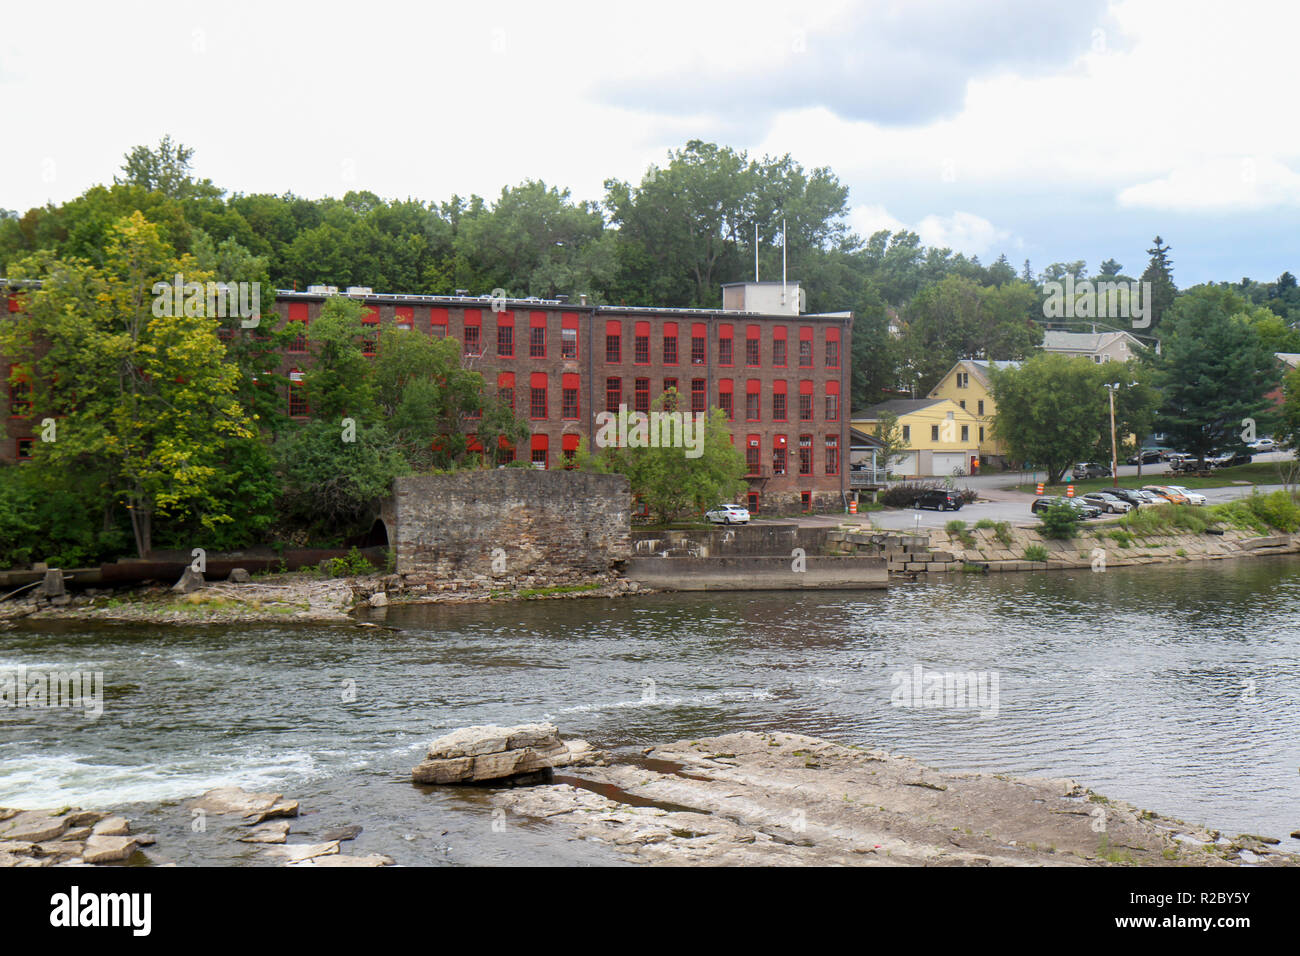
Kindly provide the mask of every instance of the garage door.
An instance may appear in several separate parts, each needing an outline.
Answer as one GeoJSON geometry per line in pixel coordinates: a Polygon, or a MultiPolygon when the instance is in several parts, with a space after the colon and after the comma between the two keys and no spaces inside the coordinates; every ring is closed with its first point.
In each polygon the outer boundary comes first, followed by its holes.
{"type": "Polygon", "coordinates": [[[910,476],[918,474],[917,469],[917,454],[914,452],[896,457],[889,466],[889,471],[897,475],[910,476]]]}
{"type": "Polygon", "coordinates": [[[964,453],[939,453],[935,452],[932,457],[933,474],[937,476],[950,476],[954,474],[954,470],[959,469],[963,472],[969,472],[969,456],[964,453]]]}

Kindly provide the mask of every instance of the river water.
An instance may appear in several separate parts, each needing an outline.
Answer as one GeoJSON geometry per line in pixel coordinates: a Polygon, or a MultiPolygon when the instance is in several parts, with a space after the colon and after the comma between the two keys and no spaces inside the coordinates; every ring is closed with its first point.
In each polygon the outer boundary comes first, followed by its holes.
{"type": "Polygon", "coordinates": [[[396,630],[351,626],[97,626],[47,622],[0,633],[0,669],[103,671],[105,712],[97,720],[71,710],[0,709],[0,806],[120,808],[159,836],[157,856],[180,862],[259,862],[259,849],[233,841],[226,826],[196,833],[181,801],[222,784],[281,791],[304,804],[295,832],[356,822],[365,830],[346,852],[384,852],[407,864],[606,863],[615,858],[597,845],[565,841],[544,825],[494,821],[484,791],[415,788],[408,775],[430,739],[459,725],[552,720],[566,737],[582,736],[605,748],[629,748],[744,729],[784,729],[902,753],[939,768],[1072,777],[1104,794],[1198,824],[1281,837],[1285,848],[1300,849],[1287,835],[1300,825],[1300,560],[1283,558],[1057,573],[964,576],[870,592],[684,594],[622,599],[388,609],[382,621],[396,630]],[[984,706],[893,706],[899,676],[975,671],[986,677],[984,706]]]}

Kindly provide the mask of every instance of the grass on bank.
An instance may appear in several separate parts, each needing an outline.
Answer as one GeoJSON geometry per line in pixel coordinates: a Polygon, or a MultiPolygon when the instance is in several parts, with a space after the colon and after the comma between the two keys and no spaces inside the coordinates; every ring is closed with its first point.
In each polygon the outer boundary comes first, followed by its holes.
{"type": "MultiPolygon", "coordinates": [[[[1120,476],[1119,487],[1140,487],[1150,484],[1175,484],[1192,489],[1226,487],[1236,483],[1259,484],[1279,484],[1283,481],[1278,465],[1290,462],[1254,462],[1249,464],[1214,470],[1209,477],[1176,473],[1150,474],[1120,476]]],[[[1105,491],[1115,486],[1111,477],[1072,481],[1068,479],[1061,484],[1044,487],[1045,495],[1064,495],[1068,484],[1074,486],[1076,495],[1094,491],[1105,491]]],[[[1036,484],[1016,485],[1016,490],[1031,494],[1036,492],[1036,484]]]]}
{"type": "Polygon", "coordinates": [[[1239,529],[1265,535],[1278,532],[1293,533],[1300,530],[1300,505],[1285,489],[1266,494],[1253,494],[1229,502],[1206,506],[1179,505],[1175,504],[1147,507],[1129,512],[1113,523],[1111,530],[1096,530],[1113,538],[1125,548],[1133,539],[1184,533],[1203,533],[1211,529],[1239,529]]]}

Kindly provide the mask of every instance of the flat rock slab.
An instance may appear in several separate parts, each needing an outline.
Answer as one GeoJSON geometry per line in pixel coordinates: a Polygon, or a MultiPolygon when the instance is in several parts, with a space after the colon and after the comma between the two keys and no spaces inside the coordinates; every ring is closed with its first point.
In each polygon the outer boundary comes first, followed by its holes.
{"type": "Polygon", "coordinates": [[[129,824],[126,818],[119,816],[110,816],[94,824],[91,832],[96,835],[113,836],[123,836],[129,834],[129,824]]]}
{"type": "Polygon", "coordinates": [[[567,744],[561,740],[557,729],[552,724],[529,724],[511,727],[479,726],[458,729],[436,740],[428,748],[427,758],[411,770],[414,782],[428,784],[474,783],[512,778],[573,764],[597,762],[602,755],[585,741],[577,741],[567,744]]]}
{"type": "Polygon", "coordinates": [[[253,825],[273,817],[293,817],[298,815],[299,805],[296,801],[284,801],[281,793],[265,793],[249,792],[237,787],[219,788],[208,791],[190,805],[190,809],[196,809],[219,815],[240,815],[246,825],[253,825]]]}
{"type": "Polygon", "coordinates": [[[8,819],[0,823],[0,840],[39,843],[53,840],[62,834],[69,827],[68,815],[60,815],[53,811],[35,811],[20,811],[8,819]]]}
{"type": "Polygon", "coordinates": [[[316,857],[288,865],[297,867],[301,866],[330,867],[379,867],[393,865],[395,861],[390,857],[380,854],[374,854],[363,856],[356,856],[339,854],[316,857]]]}
{"type": "Polygon", "coordinates": [[[286,820],[273,820],[257,825],[249,832],[237,838],[242,842],[272,844],[285,844],[290,827],[290,823],[286,820]]]}
{"type": "Polygon", "coordinates": [[[283,860],[289,863],[295,863],[320,857],[339,853],[339,840],[312,844],[299,844],[267,847],[263,852],[267,857],[283,860]]]}
{"type": "Polygon", "coordinates": [[[82,858],[84,862],[92,864],[118,861],[127,859],[134,853],[138,845],[136,840],[128,836],[110,836],[92,835],[85,843],[82,858]]]}
{"type": "Polygon", "coordinates": [[[327,841],[335,840],[344,841],[355,839],[361,833],[363,828],[358,825],[345,825],[347,826],[335,827],[324,830],[321,835],[321,839],[327,841]]]}
{"type": "Polygon", "coordinates": [[[1218,834],[1096,795],[1069,779],[1016,779],[999,775],[939,772],[904,757],[794,734],[745,732],[649,749],[645,759],[582,772],[579,787],[565,783],[495,792],[492,802],[511,813],[571,829],[575,837],[605,842],[636,862],[673,865],[1089,865],[1230,866],[1249,860],[1258,865],[1300,865],[1300,859],[1245,835],[1216,843],[1218,834]]]}

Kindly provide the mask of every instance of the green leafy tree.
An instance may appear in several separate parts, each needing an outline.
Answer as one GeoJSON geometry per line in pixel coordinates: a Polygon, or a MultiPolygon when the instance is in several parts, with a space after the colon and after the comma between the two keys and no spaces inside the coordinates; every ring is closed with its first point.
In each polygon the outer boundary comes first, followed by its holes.
{"type": "Polygon", "coordinates": [[[903,438],[902,427],[896,414],[889,411],[880,413],[880,419],[875,423],[874,436],[881,443],[880,460],[887,473],[896,464],[901,461],[902,455],[909,445],[903,438]]]}
{"type": "Polygon", "coordinates": [[[1273,352],[1264,345],[1247,317],[1229,313],[1239,300],[1229,291],[1206,285],[1180,296],[1166,317],[1161,340],[1161,355],[1153,362],[1164,399],[1156,424],[1176,446],[1200,459],[1219,452],[1245,449],[1244,436],[1267,434],[1274,422],[1266,395],[1280,382],[1280,373],[1273,352]]]}
{"type": "Polygon", "coordinates": [[[1147,250],[1151,258],[1141,277],[1141,281],[1151,283],[1150,301],[1146,303],[1150,313],[1152,330],[1158,329],[1165,314],[1173,304],[1177,294],[1177,289],[1173,281],[1172,266],[1169,257],[1170,247],[1164,244],[1161,236],[1155,236],[1153,247],[1147,250]]]}
{"type": "Polygon", "coordinates": [[[1058,483],[1072,464],[1092,453],[1109,429],[1108,401],[1103,382],[1109,380],[1103,367],[1083,358],[1073,358],[1057,353],[1039,353],[1016,368],[990,369],[996,412],[992,428],[994,436],[1006,442],[1013,460],[1030,462],[1048,471],[1048,483],[1058,483]]]}

